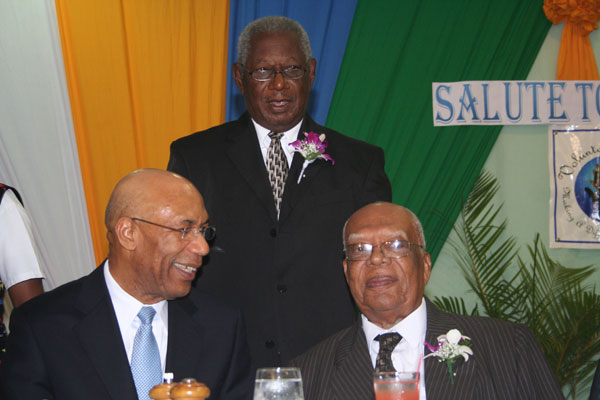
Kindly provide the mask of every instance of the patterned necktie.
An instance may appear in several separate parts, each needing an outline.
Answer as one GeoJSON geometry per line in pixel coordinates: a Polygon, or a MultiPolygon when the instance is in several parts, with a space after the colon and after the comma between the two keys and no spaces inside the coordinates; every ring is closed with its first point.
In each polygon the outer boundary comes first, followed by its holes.
{"type": "Polygon", "coordinates": [[[376,361],[376,365],[375,372],[392,372],[396,371],[393,365],[391,357],[393,351],[397,344],[401,341],[402,337],[401,335],[395,332],[377,335],[375,338],[380,344],[379,350],[376,361]]]}
{"type": "Polygon", "coordinates": [[[143,306],[137,315],[143,324],[138,329],[134,339],[134,342],[131,361],[131,369],[139,400],[150,400],[149,393],[154,385],[161,383],[162,379],[162,370],[159,349],[154,335],[152,331],[152,321],[156,313],[153,307],[147,306],[143,306]]]}
{"type": "Polygon", "coordinates": [[[280,139],[283,135],[283,133],[271,132],[268,134],[271,139],[267,154],[266,164],[275,202],[278,218],[284,189],[285,182],[287,178],[289,168],[285,154],[282,148],[280,139]]]}

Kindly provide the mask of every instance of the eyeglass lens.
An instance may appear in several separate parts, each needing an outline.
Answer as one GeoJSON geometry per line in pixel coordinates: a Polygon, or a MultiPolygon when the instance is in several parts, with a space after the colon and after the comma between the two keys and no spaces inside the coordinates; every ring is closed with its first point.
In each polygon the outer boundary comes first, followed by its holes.
{"type": "Polygon", "coordinates": [[[398,258],[406,256],[410,251],[411,247],[416,245],[407,241],[401,240],[395,240],[382,243],[378,245],[374,245],[366,243],[361,243],[348,245],[345,250],[346,256],[349,260],[365,260],[371,257],[374,248],[379,247],[385,257],[398,258]]]}
{"type": "Polygon", "coordinates": [[[197,228],[185,228],[182,232],[182,239],[192,239],[192,234],[194,238],[197,238],[201,233],[205,240],[209,241],[216,237],[216,228],[211,226],[204,226],[197,228]]]}
{"type": "Polygon", "coordinates": [[[303,77],[306,69],[294,66],[290,66],[280,71],[268,68],[260,68],[253,71],[248,71],[253,79],[260,81],[267,81],[273,79],[277,73],[281,73],[283,77],[290,79],[299,79],[303,77]]]}

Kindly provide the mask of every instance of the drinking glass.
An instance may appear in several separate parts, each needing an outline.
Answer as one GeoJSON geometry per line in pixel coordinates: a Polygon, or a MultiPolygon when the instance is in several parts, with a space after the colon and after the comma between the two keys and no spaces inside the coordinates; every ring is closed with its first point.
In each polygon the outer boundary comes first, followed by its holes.
{"type": "Polygon", "coordinates": [[[376,400],[419,400],[419,372],[374,372],[374,387],[376,400]]]}
{"type": "Polygon", "coordinates": [[[262,368],[257,370],[255,384],[254,395],[253,400],[304,400],[301,375],[299,368],[279,368],[262,368]]]}

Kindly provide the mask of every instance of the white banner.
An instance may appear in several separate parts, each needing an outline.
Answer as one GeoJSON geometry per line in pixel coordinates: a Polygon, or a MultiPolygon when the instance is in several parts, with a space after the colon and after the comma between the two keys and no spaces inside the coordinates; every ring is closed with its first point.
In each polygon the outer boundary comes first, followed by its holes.
{"type": "Polygon", "coordinates": [[[550,184],[551,188],[550,209],[550,247],[559,248],[600,248],[600,125],[588,125],[586,126],[551,126],[548,130],[549,138],[550,184]]]}
{"type": "Polygon", "coordinates": [[[562,124],[568,125],[594,123],[600,123],[600,81],[462,81],[464,82],[432,83],[433,114],[434,126],[465,125],[517,125],[562,124]]]}

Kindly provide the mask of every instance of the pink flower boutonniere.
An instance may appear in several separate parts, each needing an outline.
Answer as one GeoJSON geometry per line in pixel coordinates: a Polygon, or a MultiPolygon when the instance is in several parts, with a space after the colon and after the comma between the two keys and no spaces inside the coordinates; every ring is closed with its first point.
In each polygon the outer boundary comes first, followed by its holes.
{"type": "Polygon", "coordinates": [[[309,164],[320,158],[330,162],[331,160],[332,166],[335,162],[332,157],[325,153],[328,144],[325,140],[326,136],[325,134],[319,134],[312,132],[304,132],[305,139],[295,141],[289,144],[294,148],[293,152],[299,152],[305,159],[300,175],[299,175],[297,183],[300,183],[305,170],[309,164]]]}
{"type": "Polygon", "coordinates": [[[457,374],[453,370],[453,364],[462,356],[467,363],[470,355],[473,355],[473,351],[469,346],[471,343],[469,337],[463,336],[459,330],[455,329],[451,329],[447,334],[438,336],[438,346],[432,346],[425,340],[425,344],[431,352],[424,357],[425,358],[432,356],[438,357],[440,362],[444,361],[446,364],[450,375],[451,383],[453,383],[453,377],[457,374]]]}

